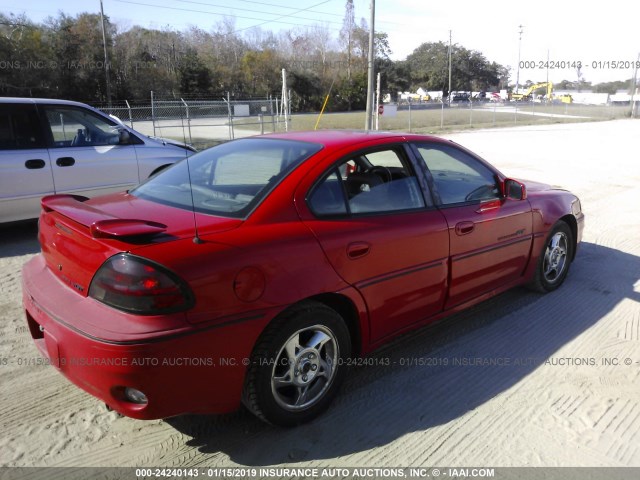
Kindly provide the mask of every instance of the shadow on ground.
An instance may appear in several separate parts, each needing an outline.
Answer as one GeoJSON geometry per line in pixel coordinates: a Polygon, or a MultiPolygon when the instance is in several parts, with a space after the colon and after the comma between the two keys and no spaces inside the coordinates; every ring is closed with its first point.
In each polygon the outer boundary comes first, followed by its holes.
{"type": "Polygon", "coordinates": [[[374,359],[389,359],[390,366],[353,367],[335,402],[325,414],[311,423],[292,429],[283,429],[265,425],[245,411],[223,416],[184,416],[166,420],[172,427],[191,437],[187,444],[204,453],[224,453],[240,465],[259,466],[336,458],[388,444],[410,432],[421,431],[455,420],[522,381],[556,352],[605,317],[618,303],[628,297],[640,303],[640,294],[633,289],[640,277],[640,257],[595,244],[583,243],[565,284],[554,293],[541,295],[522,289],[513,290],[455,316],[436,326],[422,329],[403,336],[375,353],[374,359]],[[453,366],[454,359],[509,359],[510,365],[453,366]],[[407,359],[421,360],[422,365],[407,365],[407,359]],[[433,365],[443,360],[448,359],[448,365],[433,365]]]}
{"type": "Polygon", "coordinates": [[[0,258],[36,253],[40,251],[40,247],[38,241],[38,229],[37,220],[28,220],[30,221],[17,222],[8,224],[0,225],[0,258]]]}

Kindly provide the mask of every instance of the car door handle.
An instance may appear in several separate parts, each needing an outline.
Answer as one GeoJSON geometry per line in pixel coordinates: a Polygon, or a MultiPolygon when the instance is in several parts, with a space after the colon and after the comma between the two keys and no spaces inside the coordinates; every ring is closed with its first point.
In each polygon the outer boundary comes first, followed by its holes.
{"type": "Polygon", "coordinates": [[[72,157],[61,157],[56,160],[56,165],[63,167],[71,166],[75,164],[75,159],[72,157]]]}
{"type": "Polygon", "coordinates": [[[370,251],[371,245],[365,242],[352,242],[347,247],[347,256],[351,259],[355,259],[363,257],[367,255],[370,251]]]}
{"type": "Polygon", "coordinates": [[[28,169],[39,169],[44,168],[46,164],[44,160],[40,159],[31,159],[26,161],[25,162],[25,167],[28,169]]]}
{"type": "Polygon", "coordinates": [[[462,236],[470,233],[474,230],[475,226],[474,222],[468,221],[464,221],[456,224],[455,229],[456,234],[462,236]]]}

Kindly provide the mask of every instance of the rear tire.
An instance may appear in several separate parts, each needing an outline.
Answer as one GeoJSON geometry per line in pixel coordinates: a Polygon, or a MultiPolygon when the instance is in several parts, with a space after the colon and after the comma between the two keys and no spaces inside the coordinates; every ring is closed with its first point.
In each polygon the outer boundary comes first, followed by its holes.
{"type": "Polygon", "coordinates": [[[349,332],[342,317],[335,311],[318,302],[306,302],[287,311],[266,328],[255,346],[247,373],[242,401],[256,416],[271,424],[289,427],[310,421],[329,407],[345,376],[346,362],[351,353],[349,332]]]}
{"type": "Polygon", "coordinates": [[[573,255],[574,244],[572,231],[565,221],[559,220],[552,228],[542,248],[536,269],[535,275],[532,281],[529,285],[530,289],[543,293],[550,292],[558,288],[564,281],[568,273],[573,255]]]}

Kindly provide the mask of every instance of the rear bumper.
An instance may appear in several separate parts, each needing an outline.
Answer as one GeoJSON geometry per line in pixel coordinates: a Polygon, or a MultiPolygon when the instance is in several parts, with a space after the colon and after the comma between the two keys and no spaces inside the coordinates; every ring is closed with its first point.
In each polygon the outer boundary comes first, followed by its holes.
{"type": "Polygon", "coordinates": [[[270,317],[265,314],[233,320],[213,328],[194,328],[189,326],[178,331],[164,331],[132,338],[114,340],[107,335],[95,336],[77,327],[86,324],[77,316],[93,312],[95,323],[120,325],[124,322],[136,321],[136,317],[104,306],[90,298],[83,297],[56,278],[45,265],[42,255],[38,255],[23,266],[23,303],[31,335],[39,350],[57,370],[77,386],[103,401],[113,409],[127,416],[140,419],[157,419],[188,413],[225,413],[239,408],[246,368],[254,343],[270,317]],[[125,400],[124,387],[134,388],[146,394],[149,403],[138,404],[125,400]]]}

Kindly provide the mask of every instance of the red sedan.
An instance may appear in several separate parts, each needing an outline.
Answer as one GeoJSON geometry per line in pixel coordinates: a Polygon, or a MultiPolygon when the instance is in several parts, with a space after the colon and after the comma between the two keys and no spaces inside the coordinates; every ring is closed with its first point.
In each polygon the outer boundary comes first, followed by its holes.
{"type": "Polygon", "coordinates": [[[24,306],[31,335],[39,349],[66,378],[126,416],[152,420],[184,413],[224,413],[238,408],[242,402],[261,419],[280,425],[294,425],[311,419],[327,408],[342,383],[349,357],[366,354],[396,335],[437,320],[518,285],[526,284],[541,292],[553,291],[565,280],[582,235],[584,218],[578,198],[570,192],[538,183],[511,180],[477,156],[455,143],[430,136],[336,131],[268,135],[229,142],[183,160],[130,191],[91,199],[67,194],[43,198],[39,238],[43,250],[23,267],[24,306]]]}

